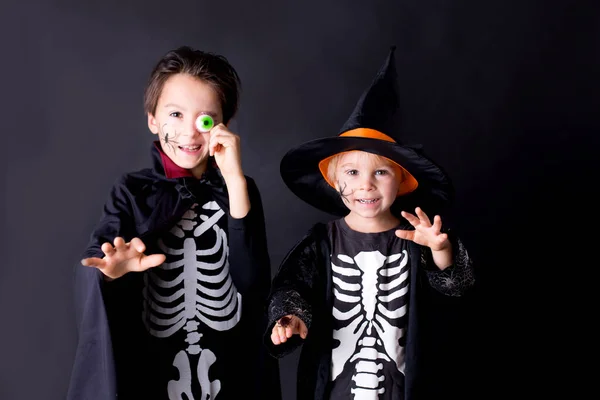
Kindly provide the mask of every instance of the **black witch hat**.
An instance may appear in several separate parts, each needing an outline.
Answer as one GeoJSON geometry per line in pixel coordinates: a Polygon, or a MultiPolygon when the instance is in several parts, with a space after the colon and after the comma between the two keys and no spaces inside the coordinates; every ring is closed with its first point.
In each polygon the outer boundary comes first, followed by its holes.
{"type": "Polygon", "coordinates": [[[288,151],[281,161],[280,172],[285,183],[294,194],[309,204],[323,211],[338,216],[345,216],[350,211],[344,204],[334,185],[327,177],[329,160],[340,153],[357,150],[368,152],[385,157],[399,166],[403,172],[403,178],[392,210],[397,216],[401,210],[413,212],[415,207],[420,206],[426,213],[435,214],[440,213],[453,199],[453,186],[448,176],[442,169],[423,153],[420,145],[405,145],[394,137],[399,128],[395,124],[394,116],[399,107],[399,98],[393,46],[390,50],[388,56],[371,84],[359,99],[354,110],[337,136],[323,138],[310,141],[288,151]]]}

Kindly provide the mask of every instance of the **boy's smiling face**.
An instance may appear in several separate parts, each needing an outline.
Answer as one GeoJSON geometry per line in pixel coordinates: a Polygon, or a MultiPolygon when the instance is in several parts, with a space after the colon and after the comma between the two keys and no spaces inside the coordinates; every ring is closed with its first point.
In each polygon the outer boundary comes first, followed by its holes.
{"type": "Polygon", "coordinates": [[[351,219],[355,226],[367,226],[372,227],[380,225],[382,230],[387,229],[388,221],[397,221],[392,215],[390,209],[397,196],[401,177],[401,171],[399,167],[384,158],[362,151],[352,151],[347,153],[341,154],[335,169],[335,185],[350,213],[347,218],[351,219]]]}
{"type": "Polygon", "coordinates": [[[195,177],[199,178],[206,169],[209,155],[208,147],[210,132],[200,132],[196,126],[196,119],[203,114],[208,114],[213,118],[215,126],[222,121],[222,107],[216,92],[209,84],[193,76],[179,73],[169,77],[163,86],[154,115],[148,113],[148,125],[151,132],[159,136],[161,147],[165,154],[179,167],[190,170],[195,177]]]}

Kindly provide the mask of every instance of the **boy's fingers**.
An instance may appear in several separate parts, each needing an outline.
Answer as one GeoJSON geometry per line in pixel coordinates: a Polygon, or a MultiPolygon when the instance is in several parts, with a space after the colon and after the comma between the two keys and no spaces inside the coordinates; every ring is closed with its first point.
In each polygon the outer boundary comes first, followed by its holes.
{"type": "Polygon", "coordinates": [[[307,335],[307,328],[305,324],[302,320],[300,320],[299,333],[302,339],[305,339],[307,335]]]}
{"type": "Polygon", "coordinates": [[[298,318],[297,319],[293,325],[293,333],[295,334],[299,334],[302,332],[304,324],[302,320],[298,318]]]}
{"type": "Polygon", "coordinates": [[[117,251],[126,251],[127,249],[126,243],[125,242],[123,238],[119,237],[118,237],[114,239],[114,246],[117,251]]]}
{"type": "Polygon", "coordinates": [[[146,250],[145,244],[140,239],[136,237],[131,240],[130,244],[137,252],[142,253],[146,250]]]}
{"type": "Polygon", "coordinates": [[[281,327],[275,326],[272,333],[271,338],[273,343],[277,345],[281,344],[287,341],[287,338],[281,327]]]}
{"type": "Polygon", "coordinates": [[[440,216],[436,215],[434,218],[434,225],[436,233],[440,233],[442,229],[442,220],[440,216]]]}
{"type": "Polygon", "coordinates": [[[300,326],[301,324],[300,328],[302,331],[306,331],[307,329],[306,325],[303,321],[299,321],[301,322],[300,326]]]}
{"type": "Polygon", "coordinates": [[[211,149],[214,153],[216,146],[218,146],[220,142],[220,140],[218,131],[217,129],[216,131],[214,127],[212,131],[211,129],[211,132],[209,140],[209,149],[211,149]]]}
{"type": "Polygon", "coordinates": [[[274,328],[271,335],[271,339],[273,343],[273,344],[278,345],[281,343],[279,339],[279,337],[277,333],[274,328]]]}
{"type": "Polygon", "coordinates": [[[403,230],[396,230],[395,233],[396,236],[402,239],[412,240],[411,239],[411,231],[403,230]]]}
{"type": "Polygon", "coordinates": [[[213,136],[217,136],[220,133],[225,132],[229,132],[223,123],[219,123],[218,125],[214,126],[211,130],[211,139],[213,136]]]}
{"type": "Polygon", "coordinates": [[[307,337],[307,330],[306,326],[303,321],[299,318],[291,316],[286,316],[278,320],[274,326],[272,330],[271,337],[272,342],[277,345],[285,342],[295,334],[299,334],[303,340],[307,337]]]}
{"type": "Polygon", "coordinates": [[[424,222],[428,225],[431,225],[431,223],[428,216],[425,213],[420,207],[416,207],[415,211],[420,220],[424,222]]]}
{"type": "Polygon", "coordinates": [[[285,329],[286,331],[286,329],[280,325],[276,324],[274,327],[274,331],[277,336],[280,343],[286,342],[287,340],[285,329]]]}
{"type": "Polygon", "coordinates": [[[102,267],[104,263],[104,260],[100,258],[96,257],[89,257],[91,258],[86,258],[81,260],[81,264],[84,266],[94,267],[99,268],[97,267],[102,267]]]}
{"type": "Polygon", "coordinates": [[[279,328],[278,331],[279,336],[280,340],[281,344],[282,343],[286,342],[288,338],[287,337],[284,329],[279,328]]]}
{"type": "Polygon", "coordinates": [[[415,226],[419,224],[419,220],[413,215],[407,212],[403,211],[402,210],[401,214],[411,225],[417,227],[415,226]]]}
{"type": "Polygon", "coordinates": [[[166,256],[162,254],[155,254],[151,255],[142,257],[140,261],[140,265],[143,270],[161,265],[166,260],[166,256]]]}
{"type": "Polygon", "coordinates": [[[233,147],[235,144],[235,138],[232,136],[226,136],[220,135],[217,143],[226,148],[233,147]]]}
{"type": "Polygon", "coordinates": [[[209,154],[210,156],[214,156],[214,155],[218,150],[218,146],[220,145],[216,142],[212,142],[211,140],[211,142],[209,145],[209,154]]]}
{"type": "Polygon", "coordinates": [[[307,337],[307,329],[305,323],[299,318],[291,315],[287,315],[279,319],[273,329],[273,333],[277,332],[279,339],[281,343],[285,342],[295,334],[299,334],[303,339],[307,337]]]}
{"type": "Polygon", "coordinates": [[[112,255],[115,251],[114,247],[109,243],[108,242],[103,244],[102,243],[101,249],[106,256],[108,256],[112,255]]]}

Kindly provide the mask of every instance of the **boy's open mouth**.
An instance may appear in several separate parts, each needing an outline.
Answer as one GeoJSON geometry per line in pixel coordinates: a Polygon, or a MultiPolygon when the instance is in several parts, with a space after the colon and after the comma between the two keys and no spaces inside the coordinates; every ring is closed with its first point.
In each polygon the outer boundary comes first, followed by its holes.
{"type": "Polygon", "coordinates": [[[356,200],[362,204],[373,204],[379,201],[379,198],[375,198],[377,199],[358,199],[356,200]]]}
{"type": "Polygon", "coordinates": [[[193,146],[178,146],[182,151],[193,152],[197,151],[203,146],[199,145],[195,145],[193,146]]]}

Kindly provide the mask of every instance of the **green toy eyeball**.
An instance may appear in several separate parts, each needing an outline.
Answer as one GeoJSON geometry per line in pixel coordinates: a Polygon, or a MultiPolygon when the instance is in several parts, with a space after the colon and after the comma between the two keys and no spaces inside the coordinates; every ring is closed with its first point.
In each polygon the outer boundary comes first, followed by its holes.
{"type": "Polygon", "coordinates": [[[196,121],[196,125],[197,129],[201,132],[207,132],[211,130],[214,126],[214,122],[213,118],[209,115],[203,114],[198,117],[196,121]]]}

